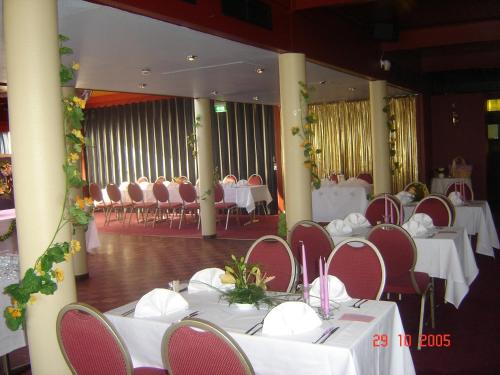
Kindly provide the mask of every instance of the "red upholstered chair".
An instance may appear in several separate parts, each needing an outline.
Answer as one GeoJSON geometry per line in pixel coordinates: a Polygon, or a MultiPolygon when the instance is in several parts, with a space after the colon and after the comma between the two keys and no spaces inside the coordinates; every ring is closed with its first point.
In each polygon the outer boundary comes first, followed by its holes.
{"type": "Polygon", "coordinates": [[[375,246],[371,242],[364,239],[347,239],[337,245],[328,258],[326,267],[328,274],[335,276],[343,282],[350,297],[354,298],[379,299],[384,289],[386,275],[384,262],[381,255],[375,246]]]}
{"type": "Polygon", "coordinates": [[[365,181],[370,184],[373,184],[373,178],[371,174],[369,173],[363,173],[365,172],[358,174],[357,178],[365,181]]]}
{"type": "Polygon", "coordinates": [[[97,211],[102,211],[105,215],[105,221],[104,225],[108,224],[108,215],[110,211],[111,205],[106,203],[104,200],[103,196],[102,191],[98,184],[94,183],[90,183],[89,186],[89,193],[91,197],[94,201],[95,203],[94,208],[94,212],[97,211]]]}
{"type": "Polygon", "coordinates": [[[254,370],[247,357],[241,348],[231,336],[221,328],[205,320],[192,318],[183,320],[176,324],[171,325],[164,335],[161,348],[163,363],[169,374],[180,375],[193,375],[197,374],[210,375],[254,375],[254,370]]]}
{"type": "Polygon", "coordinates": [[[154,215],[153,228],[157,221],[163,217],[163,214],[166,214],[167,220],[170,216],[170,228],[172,228],[173,218],[170,214],[171,209],[173,211],[172,216],[178,208],[179,210],[182,206],[182,203],[178,202],[169,202],[169,192],[167,186],[162,182],[156,182],[153,186],[153,194],[157,201],[155,210],[154,215]]]}
{"type": "Polygon", "coordinates": [[[155,179],[155,183],[159,183],[160,182],[162,183],[166,181],[166,180],[165,176],[158,176],[156,180],[155,179]]]}
{"type": "Polygon", "coordinates": [[[376,225],[380,223],[385,223],[385,197],[387,197],[387,204],[388,216],[387,221],[393,224],[399,224],[401,215],[400,208],[401,207],[400,202],[398,198],[390,194],[381,194],[376,197],[372,199],[369,203],[365,213],[365,216],[372,226],[376,225]],[[392,217],[390,216],[391,206],[393,215],[392,217]]]}
{"type": "MultiPolygon", "coordinates": [[[[224,190],[221,184],[219,183],[215,185],[214,198],[214,204],[217,211],[227,212],[225,230],[227,230],[228,226],[229,219],[231,211],[238,211],[239,208],[235,202],[226,202],[224,198],[224,190]]],[[[239,215],[238,218],[239,223],[239,215]]]]}
{"type": "Polygon", "coordinates": [[[179,230],[181,227],[185,212],[190,212],[198,215],[198,229],[200,224],[200,218],[199,214],[200,206],[199,202],[197,200],[197,196],[195,187],[190,183],[181,183],[179,186],[179,193],[183,202],[182,204],[181,213],[179,224],[179,230]]]}
{"type": "Polygon", "coordinates": [[[415,209],[414,213],[425,213],[431,217],[435,226],[453,226],[454,222],[454,208],[452,203],[446,197],[441,195],[431,194],[420,201],[417,205],[415,209]]]}
{"type": "Polygon", "coordinates": [[[128,202],[123,202],[121,192],[117,185],[111,183],[106,186],[107,193],[110,200],[111,207],[108,216],[108,224],[110,220],[111,210],[115,212],[117,220],[121,220],[124,224],[126,217],[127,210],[132,207],[132,203],[128,202]]]}
{"type": "Polygon", "coordinates": [[[263,185],[263,181],[261,176],[257,174],[253,174],[248,177],[247,181],[249,185],[263,185]]]}
{"type": "MultiPolygon", "coordinates": [[[[434,309],[434,297],[433,284],[428,274],[414,271],[414,268],[417,261],[417,252],[415,243],[409,234],[401,227],[390,224],[381,224],[373,228],[368,235],[368,240],[372,242],[380,252],[384,260],[386,269],[386,281],[384,291],[388,293],[411,294],[416,294],[421,296],[421,302],[419,326],[419,338],[422,334],[423,322],[425,308],[425,301],[428,294],[430,301],[431,318],[432,328],[435,328],[434,309]]],[[[420,350],[420,341],[418,347],[420,350]]]]}
{"type": "Polygon", "coordinates": [[[233,174],[229,174],[225,176],[223,180],[223,183],[237,183],[237,179],[236,176],[232,175],[233,174]]]}
{"type": "Polygon", "coordinates": [[[74,303],[66,306],[59,312],[56,327],[59,346],[66,361],[73,374],[84,375],[125,375],[140,374],[145,375],[166,374],[165,370],[154,368],[133,368],[130,356],[121,338],[106,318],[99,312],[91,306],[80,303],[74,303]]]}
{"type": "MultiPolygon", "coordinates": [[[[465,200],[463,196],[462,199],[467,201],[474,200],[474,196],[473,191],[470,185],[469,184],[464,182],[463,184],[465,200]]],[[[452,183],[447,187],[445,195],[448,196],[452,192],[460,192],[461,187],[461,183],[452,183]]]]}
{"type": "Polygon", "coordinates": [[[144,202],[144,195],[142,190],[138,183],[130,183],[127,188],[130,197],[132,201],[131,214],[129,217],[129,225],[132,217],[132,212],[135,211],[136,215],[137,223],[139,223],[139,215],[140,213],[145,227],[146,225],[150,210],[154,210],[156,203],[154,202],[144,202]]]}
{"type": "Polygon", "coordinates": [[[328,258],[334,248],[334,244],[332,239],[328,232],[320,225],[311,221],[305,220],[297,223],[291,228],[287,239],[293,254],[300,264],[302,264],[301,245],[303,241],[306,252],[307,271],[309,280],[313,280],[319,276],[318,259],[321,257],[328,258]]]}
{"type": "Polygon", "coordinates": [[[274,276],[276,277],[267,284],[267,289],[273,291],[289,292],[295,289],[297,273],[297,263],[289,247],[287,242],[280,237],[272,235],[268,235],[260,238],[255,241],[247,252],[245,260],[248,264],[255,264],[260,266],[262,272],[269,276],[274,276]]]}

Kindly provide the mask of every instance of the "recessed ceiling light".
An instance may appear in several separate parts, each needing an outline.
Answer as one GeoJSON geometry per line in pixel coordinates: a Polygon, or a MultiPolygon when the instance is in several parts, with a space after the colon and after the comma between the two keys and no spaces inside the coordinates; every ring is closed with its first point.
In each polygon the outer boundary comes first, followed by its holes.
{"type": "Polygon", "coordinates": [[[263,74],[265,70],[263,70],[265,69],[260,67],[255,70],[257,74],[263,74]]]}
{"type": "Polygon", "coordinates": [[[352,92],[356,91],[356,88],[354,87],[349,87],[348,90],[352,92]]]}
{"type": "Polygon", "coordinates": [[[138,87],[142,89],[143,89],[148,85],[145,83],[141,83],[137,85],[139,86],[138,87]]]}
{"type": "Polygon", "coordinates": [[[214,96],[217,95],[218,95],[218,91],[214,90],[209,93],[214,96]]]}
{"type": "Polygon", "coordinates": [[[257,96],[254,96],[253,99],[254,101],[258,101],[261,99],[257,96]]]}
{"type": "Polygon", "coordinates": [[[141,74],[145,76],[150,75],[151,73],[151,69],[149,68],[144,68],[141,70],[141,74]]]}
{"type": "Polygon", "coordinates": [[[191,62],[195,61],[197,58],[197,56],[195,55],[188,55],[186,59],[191,62]]]}
{"type": "Polygon", "coordinates": [[[322,85],[326,84],[326,80],[323,80],[318,83],[321,85],[322,85]]]}

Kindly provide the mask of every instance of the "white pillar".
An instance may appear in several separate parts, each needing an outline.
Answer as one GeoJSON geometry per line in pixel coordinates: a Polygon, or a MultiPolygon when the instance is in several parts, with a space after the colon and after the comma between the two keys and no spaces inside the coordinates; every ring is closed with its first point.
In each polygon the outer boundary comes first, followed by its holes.
{"type": "Polygon", "coordinates": [[[383,109],[386,104],[385,100],[386,94],[386,81],[369,81],[370,103],[370,113],[372,137],[373,172],[374,188],[374,195],[391,192],[391,173],[389,149],[389,133],[387,123],[387,116],[383,109]]]}
{"type": "MultiPolygon", "coordinates": [[[[34,266],[36,260],[48,246],[57,226],[61,214],[65,188],[65,178],[62,167],[65,157],[61,94],[59,75],[60,59],[58,49],[57,0],[4,0],[4,27],[9,94],[9,120],[13,153],[12,157],[21,273],[34,266]]],[[[50,296],[38,295],[36,303],[28,307],[26,323],[32,374],[70,374],[60,351],[56,337],[56,318],[59,311],[66,304],[76,300],[75,283],[71,264],[65,262],[59,265],[64,271],[65,277],[55,294],[50,296]]],[[[70,226],[66,226],[55,239],[59,242],[71,240],[70,226]]]]}
{"type": "Polygon", "coordinates": [[[206,98],[194,99],[195,118],[199,119],[200,126],[196,128],[197,150],[198,173],[199,181],[199,193],[205,199],[200,199],[201,222],[202,234],[203,238],[216,238],[216,226],[214,200],[213,173],[214,172],[212,146],[211,129],[211,124],[210,101],[206,98]],[[211,193],[207,194],[208,190],[211,193]]]}
{"type": "Polygon", "coordinates": [[[279,55],[279,70],[281,114],[282,163],[283,167],[286,219],[288,231],[297,222],[303,220],[311,220],[312,214],[311,177],[309,169],[304,166],[305,157],[301,146],[302,140],[299,136],[292,134],[292,128],[301,125],[307,109],[301,99],[299,82],[306,83],[305,62],[305,55],[297,53],[287,53],[279,55]]]}

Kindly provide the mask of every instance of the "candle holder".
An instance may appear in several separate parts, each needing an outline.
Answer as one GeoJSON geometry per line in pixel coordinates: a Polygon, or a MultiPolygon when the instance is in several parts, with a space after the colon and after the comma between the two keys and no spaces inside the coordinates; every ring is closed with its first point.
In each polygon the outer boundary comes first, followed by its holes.
{"type": "Polygon", "coordinates": [[[320,306],[318,309],[318,313],[319,317],[323,320],[328,320],[333,319],[334,315],[333,311],[332,307],[331,309],[330,307],[328,312],[324,312],[326,311],[322,308],[320,306]]]}

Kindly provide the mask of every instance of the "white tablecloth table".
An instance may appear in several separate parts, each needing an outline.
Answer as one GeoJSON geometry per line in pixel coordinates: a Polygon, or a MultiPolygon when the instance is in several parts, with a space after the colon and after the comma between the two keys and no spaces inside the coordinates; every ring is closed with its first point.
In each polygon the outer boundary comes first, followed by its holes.
{"type": "Polygon", "coordinates": [[[365,213],[368,203],[366,186],[348,185],[344,185],[340,184],[326,184],[317,189],[313,189],[312,194],[312,205],[313,221],[320,222],[329,222],[335,219],[344,219],[348,214],[356,212],[365,213]]]}
{"type": "MultiPolygon", "coordinates": [[[[463,205],[455,206],[455,210],[456,216],[454,225],[458,227],[464,227],[468,234],[478,234],[476,250],[477,253],[489,256],[494,257],[494,252],[493,248],[500,249],[500,245],[498,236],[489,205],[487,201],[468,201],[463,205]]],[[[416,205],[414,202],[413,204],[405,205],[404,209],[405,221],[412,215],[416,205]]]]}
{"type": "Polygon", "coordinates": [[[7,354],[19,348],[26,346],[24,331],[23,330],[11,331],[5,324],[3,316],[3,311],[11,304],[10,297],[4,294],[3,291],[6,286],[19,281],[19,276],[18,271],[14,273],[10,272],[6,272],[8,267],[18,268],[18,256],[14,254],[10,254],[2,253],[0,256],[0,263],[3,267],[0,271],[0,289],[3,293],[0,293],[0,310],[2,314],[2,321],[0,324],[0,356],[7,354]]]}
{"type": "MultiPolygon", "coordinates": [[[[452,303],[457,309],[469,290],[469,287],[477,276],[479,272],[467,233],[464,228],[456,227],[439,229],[437,233],[431,237],[420,237],[413,238],[417,248],[417,262],[415,266],[416,271],[428,273],[431,277],[444,279],[447,280],[445,295],[445,301],[452,303]]],[[[346,236],[334,236],[333,238],[335,245],[348,238],[359,237],[366,237],[371,228],[363,228],[361,229],[356,229],[354,235],[346,236]]]]}
{"type": "Polygon", "coordinates": [[[224,194],[224,200],[227,202],[235,202],[238,207],[243,208],[249,213],[255,210],[255,203],[258,202],[265,201],[266,205],[270,204],[273,200],[267,185],[256,185],[238,186],[234,184],[223,184],[224,194]]]}
{"type": "Polygon", "coordinates": [[[471,179],[469,178],[432,178],[431,185],[431,193],[444,194],[445,194],[447,189],[449,185],[456,182],[459,183],[464,182],[470,186],[472,189],[471,179]]]}
{"type": "MultiPolygon", "coordinates": [[[[8,209],[4,210],[0,210],[0,235],[1,235],[7,232],[10,225],[12,221],[16,219],[16,214],[15,209],[8,209]]],[[[4,250],[8,250],[14,252],[18,252],[17,233],[15,230],[14,232],[9,238],[4,241],[0,241],[0,251],[4,250]]]]}
{"type": "Polygon", "coordinates": [[[352,375],[357,374],[414,374],[415,372],[409,348],[399,344],[399,335],[405,335],[396,303],[381,301],[367,301],[360,309],[344,306],[335,311],[335,319],[323,322],[321,327],[300,335],[280,337],[261,336],[261,331],[252,336],[243,333],[249,328],[262,320],[268,310],[264,308],[258,310],[242,311],[219,300],[219,292],[202,292],[194,294],[183,293],[189,304],[189,310],[158,318],[142,319],[120,316],[135,305],[129,304],[111,311],[106,314],[124,340],[131,355],[134,366],[163,367],[160,348],[163,335],[172,322],[177,321],[191,311],[200,311],[198,317],[212,322],[227,330],[243,349],[257,374],[299,374],[303,375],[332,374],[352,375]],[[326,328],[333,325],[341,327],[325,344],[311,344],[326,328]],[[369,315],[375,318],[370,323],[339,319],[344,313],[369,315]],[[387,347],[374,347],[374,334],[386,334],[389,340],[387,347]]]}

